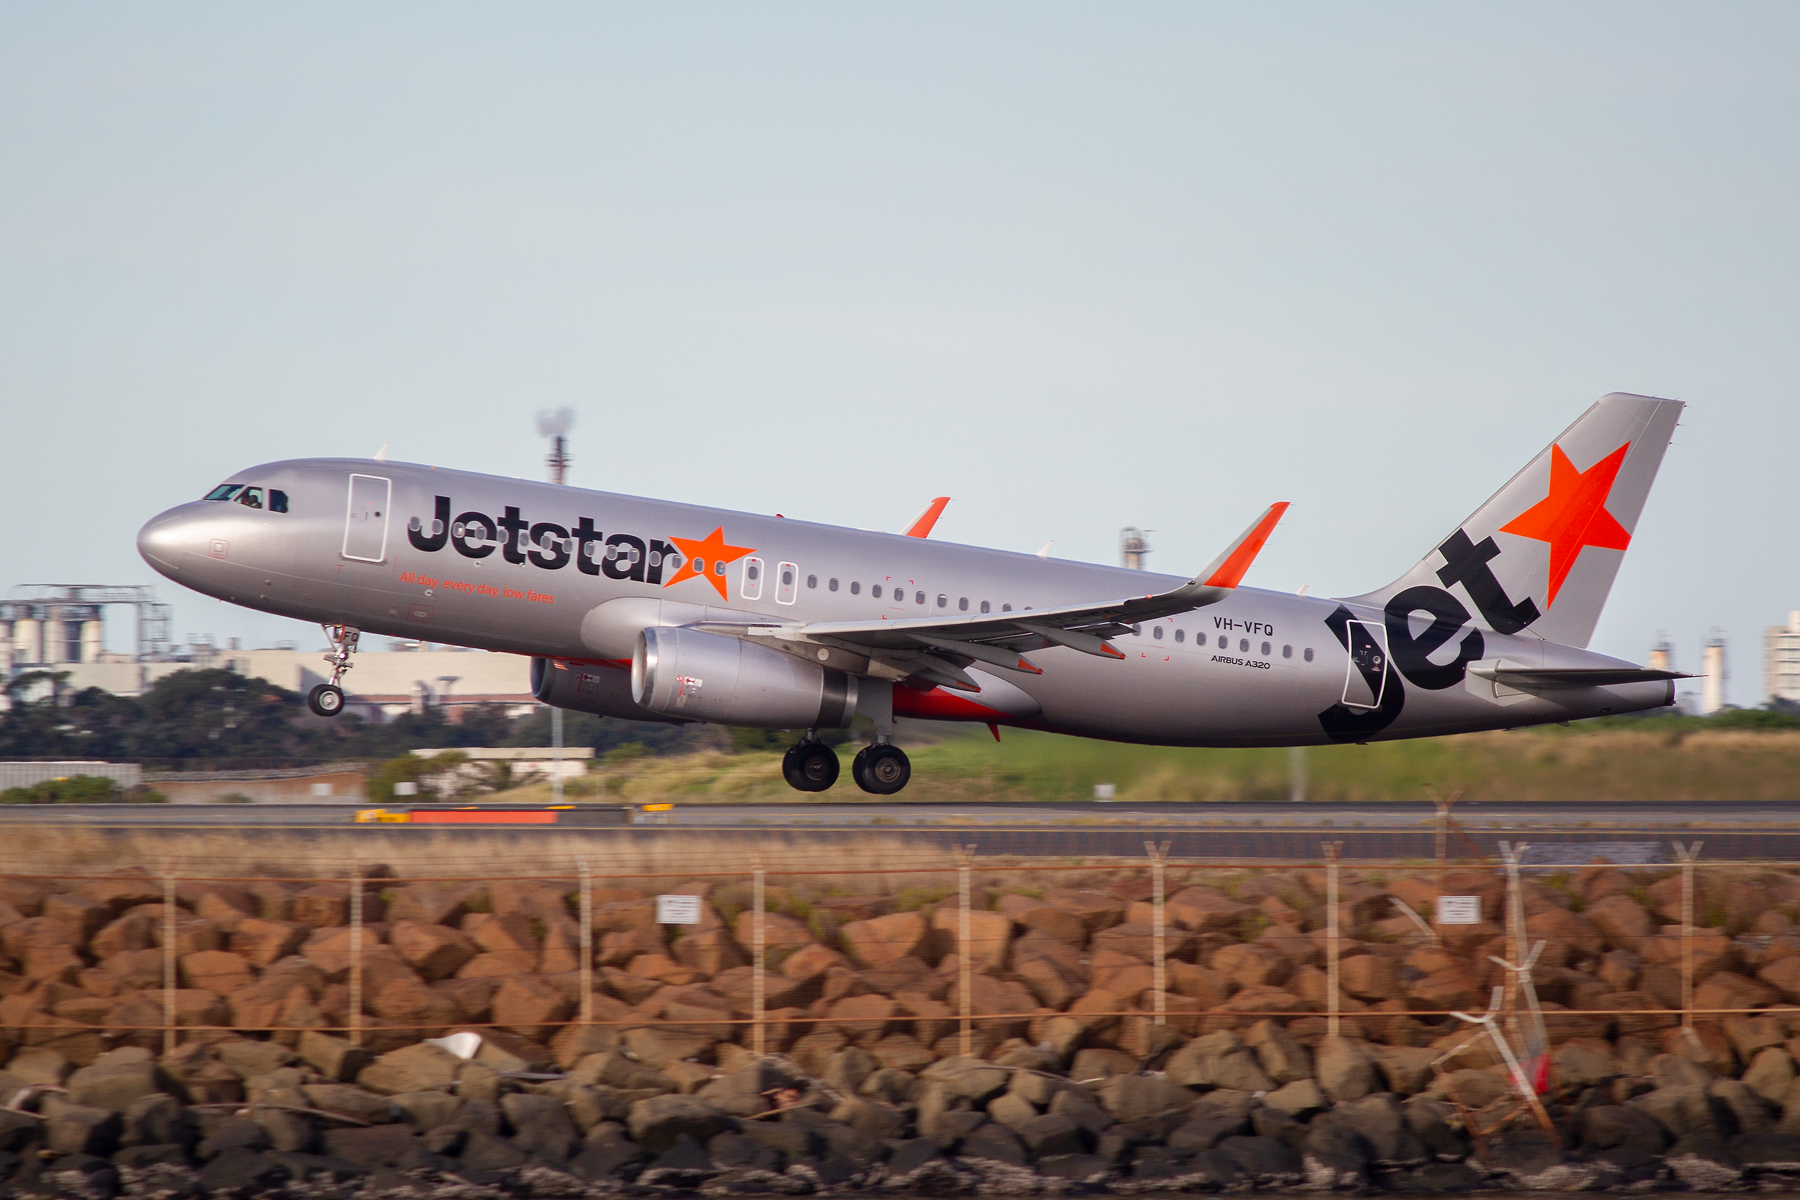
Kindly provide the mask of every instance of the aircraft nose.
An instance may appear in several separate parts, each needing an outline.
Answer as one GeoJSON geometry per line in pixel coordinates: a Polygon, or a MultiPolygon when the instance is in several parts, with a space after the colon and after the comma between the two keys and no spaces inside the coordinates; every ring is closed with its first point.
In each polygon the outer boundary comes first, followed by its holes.
{"type": "Polygon", "coordinates": [[[141,528],[137,537],[137,547],[142,558],[158,572],[172,578],[181,568],[181,560],[190,548],[189,544],[198,522],[191,505],[182,505],[155,516],[141,528]]]}

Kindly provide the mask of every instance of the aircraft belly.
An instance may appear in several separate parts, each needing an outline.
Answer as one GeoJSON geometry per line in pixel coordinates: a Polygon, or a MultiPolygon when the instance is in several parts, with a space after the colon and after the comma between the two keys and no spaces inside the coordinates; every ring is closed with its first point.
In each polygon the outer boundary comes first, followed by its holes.
{"type": "Polygon", "coordinates": [[[1213,661],[1212,651],[1165,647],[1160,655],[1142,647],[1138,638],[1122,638],[1115,644],[1138,655],[1123,662],[1103,660],[1065,650],[1033,653],[1045,674],[1026,685],[1043,706],[1042,724],[1051,729],[1086,736],[1156,744],[1209,746],[1277,744],[1321,738],[1314,713],[1331,703],[1330,680],[1315,664],[1275,659],[1265,668],[1213,661]]]}

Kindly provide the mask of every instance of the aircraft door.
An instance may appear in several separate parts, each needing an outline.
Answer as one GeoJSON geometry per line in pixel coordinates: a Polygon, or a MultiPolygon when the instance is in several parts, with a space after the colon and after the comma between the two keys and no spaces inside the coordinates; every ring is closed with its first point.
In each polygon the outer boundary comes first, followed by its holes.
{"type": "Polygon", "coordinates": [[[750,600],[759,600],[762,594],[763,586],[764,563],[760,558],[752,556],[743,560],[742,577],[740,592],[743,599],[750,600]]]}
{"type": "Polygon", "coordinates": [[[349,478],[347,514],[342,557],[353,560],[378,563],[385,560],[391,488],[390,479],[352,473],[349,478]]]}
{"type": "Polygon", "coordinates": [[[1380,707],[1386,682],[1388,655],[1387,630],[1379,623],[1352,620],[1347,622],[1345,628],[1349,640],[1347,672],[1342,702],[1345,707],[1356,709],[1375,709],[1380,707]]]}

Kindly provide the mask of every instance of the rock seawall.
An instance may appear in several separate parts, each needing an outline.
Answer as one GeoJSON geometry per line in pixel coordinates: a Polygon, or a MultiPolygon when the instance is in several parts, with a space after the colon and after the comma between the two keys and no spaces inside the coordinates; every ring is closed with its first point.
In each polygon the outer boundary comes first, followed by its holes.
{"type": "Polygon", "coordinates": [[[1327,1034],[1323,877],[1315,871],[1195,874],[1167,898],[1166,1024],[1155,1023],[1148,882],[1129,872],[1083,875],[1084,886],[984,892],[963,947],[955,902],[774,893],[764,924],[765,1058],[752,1053],[751,915],[736,890],[701,881],[671,889],[703,897],[699,925],[657,926],[651,897],[634,889],[598,888],[593,896],[594,1024],[580,1024],[580,910],[563,884],[371,882],[362,969],[364,1045],[341,1036],[350,1015],[349,891],[337,883],[184,883],[170,914],[159,882],[131,875],[74,883],[0,880],[0,1181],[20,1194],[375,1193],[422,1185],[558,1194],[626,1188],[725,1191],[1084,1191],[1734,1187],[1800,1185],[1800,937],[1792,921],[1800,880],[1777,871],[1706,874],[1694,909],[1707,924],[1688,940],[1697,1010],[1722,1010],[1681,1028],[1680,879],[1598,865],[1524,886],[1524,904],[1552,1046],[1546,1099],[1553,1132],[1525,1119],[1475,1147],[1458,1116],[1507,1096],[1506,1072],[1482,1042],[1433,1067],[1472,1031],[1441,1010],[1479,1007],[1499,975],[1501,882],[1488,871],[1453,875],[1446,890],[1482,897],[1483,922],[1424,934],[1393,899],[1427,912],[1436,893],[1420,878],[1354,878],[1340,887],[1339,1036],[1327,1034]],[[178,1046],[163,1050],[163,963],[173,916],[178,1046]],[[470,1058],[421,1040],[464,1028],[482,1035],[470,1058]],[[962,1053],[964,955],[974,1031],[962,1053]]]}

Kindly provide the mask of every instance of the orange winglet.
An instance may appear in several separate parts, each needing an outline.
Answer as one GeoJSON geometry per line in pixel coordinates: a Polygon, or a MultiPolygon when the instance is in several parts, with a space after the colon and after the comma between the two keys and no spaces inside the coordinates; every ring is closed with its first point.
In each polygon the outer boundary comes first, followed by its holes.
{"type": "Polygon", "coordinates": [[[1238,586],[1288,507],[1290,502],[1277,502],[1231,547],[1210,576],[1203,581],[1206,586],[1232,588],[1238,586]]]}
{"type": "Polygon", "coordinates": [[[950,499],[947,495],[933,499],[905,531],[905,536],[924,538],[929,537],[937,521],[950,499]]]}

